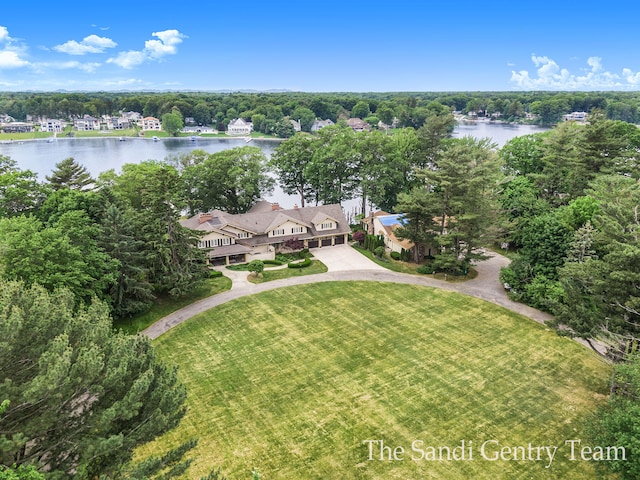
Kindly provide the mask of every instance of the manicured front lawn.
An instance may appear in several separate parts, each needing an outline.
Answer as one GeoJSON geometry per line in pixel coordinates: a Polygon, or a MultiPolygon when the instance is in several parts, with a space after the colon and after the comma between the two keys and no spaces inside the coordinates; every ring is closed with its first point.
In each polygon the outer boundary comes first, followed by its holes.
{"type": "Polygon", "coordinates": [[[137,451],[138,459],[174,447],[191,437],[200,438],[187,478],[199,478],[218,466],[229,479],[246,479],[255,466],[264,479],[549,479],[580,480],[596,477],[592,464],[579,459],[571,462],[565,440],[582,439],[584,446],[583,418],[605,399],[611,368],[586,348],[524,317],[475,298],[427,287],[371,282],[326,282],[280,289],[246,297],[221,305],[176,327],[154,341],[160,356],[179,369],[179,376],[188,388],[188,413],[176,430],[137,451]],[[545,460],[484,460],[480,447],[487,441],[489,457],[504,446],[558,446],[553,464],[545,460]],[[416,440],[418,448],[467,445],[473,456],[464,460],[426,460],[410,447],[416,440]],[[379,459],[379,448],[370,461],[367,440],[383,440],[386,446],[405,448],[402,460],[379,459]]]}
{"type": "Polygon", "coordinates": [[[158,320],[196,301],[230,289],[232,283],[229,278],[224,276],[215,278],[208,279],[204,282],[203,286],[197,289],[190,294],[176,299],[169,297],[158,298],[150,310],[142,314],[136,316],[130,319],[121,319],[113,323],[115,328],[133,334],[140,332],[158,320]]]}
{"type": "Polygon", "coordinates": [[[327,272],[327,266],[318,260],[313,260],[310,266],[303,268],[280,268],[271,270],[266,267],[260,276],[251,275],[247,276],[249,281],[256,284],[276,280],[292,277],[317,274],[327,272]]]}

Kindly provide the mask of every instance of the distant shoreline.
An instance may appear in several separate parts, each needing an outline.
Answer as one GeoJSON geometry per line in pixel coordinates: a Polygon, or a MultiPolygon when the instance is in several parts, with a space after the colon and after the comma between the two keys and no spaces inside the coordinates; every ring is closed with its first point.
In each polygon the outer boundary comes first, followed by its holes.
{"type": "MultiPolygon", "coordinates": [[[[92,139],[114,139],[118,140],[122,137],[123,141],[136,140],[158,141],[179,139],[186,140],[191,140],[191,136],[169,137],[159,137],[155,139],[148,137],[120,136],[112,135],[105,135],[103,136],[78,136],[48,137],[44,138],[16,139],[0,140],[0,145],[11,145],[29,142],[37,142],[52,143],[56,141],[92,139]]],[[[197,140],[243,140],[248,144],[254,141],[260,141],[281,142],[287,139],[281,138],[257,137],[231,136],[203,136],[197,135],[197,140]]]]}

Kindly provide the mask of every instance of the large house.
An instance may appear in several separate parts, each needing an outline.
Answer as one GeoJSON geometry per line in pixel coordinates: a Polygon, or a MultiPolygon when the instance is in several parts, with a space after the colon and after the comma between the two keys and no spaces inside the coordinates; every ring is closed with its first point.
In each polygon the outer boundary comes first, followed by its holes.
{"type": "Polygon", "coordinates": [[[199,240],[199,247],[208,251],[209,264],[218,265],[248,262],[255,259],[273,259],[276,253],[286,249],[285,242],[295,238],[303,242],[305,248],[316,248],[327,247],[346,243],[350,228],[340,204],[335,204],[287,209],[281,209],[278,204],[262,201],[243,214],[231,214],[218,210],[202,213],[180,222],[185,227],[205,233],[199,240]]]}
{"type": "Polygon", "coordinates": [[[311,130],[312,132],[316,132],[325,127],[328,126],[334,125],[334,123],[331,119],[323,120],[316,119],[313,124],[312,123],[311,130]]]}
{"type": "Polygon", "coordinates": [[[79,131],[89,131],[100,130],[100,121],[99,119],[89,115],[84,115],[83,117],[74,120],[74,128],[79,131]]]}
{"type": "MultiPolygon", "coordinates": [[[[402,218],[404,214],[392,214],[382,211],[373,212],[362,220],[363,226],[369,234],[379,235],[383,237],[385,246],[388,251],[400,253],[403,249],[411,252],[412,258],[415,258],[415,245],[412,241],[405,239],[401,239],[396,236],[396,231],[403,223],[402,218]]],[[[436,251],[434,246],[421,246],[418,252],[418,258],[421,259],[425,257],[434,255],[436,251]]]]}
{"type": "Polygon", "coordinates": [[[141,129],[144,131],[158,131],[162,130],[162,126],[160,120],[154,117],[149,116],[145,117],[141,120],[141,129]]]}
{"type": "Polygon", "coordinates": [[[2,133],[25,133],[34,131],[33,124],[26,122],[11,122],[7,123],[3,123],[1,126],[2,133]]]}
{"type": "Polygon", "coordinates": [[[348,126],[351,127],[353,131],[358,132],[366,131],[370,131],[371,129],[370,125],[366,122],[359,118],[348,118],[347,121],[348,126]]]}
{"type": "Polygon", "coordinates": [[[238,118],[231,121],[228,125],[227,130],[227,134],[232,135],[249,135],[253,130],[253,124],[249,122],[245,122],[242,118],[238,118]]]}

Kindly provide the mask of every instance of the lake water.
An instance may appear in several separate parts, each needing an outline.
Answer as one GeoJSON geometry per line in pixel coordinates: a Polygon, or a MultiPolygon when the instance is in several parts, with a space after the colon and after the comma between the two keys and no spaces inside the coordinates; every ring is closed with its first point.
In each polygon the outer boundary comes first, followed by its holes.
{"type": "MultiPolygon", "coordinates": [[[[116,137],[99,138],[60,138],[52,142],[41,140],[0,144],[0,155],[11,157],[21,169],[28,169],[37,173],[40,180],[44,180],[46,175],[50,174],[57,163],[67,158],[72,157],[95,177],[101,172],[112,169],[118,172],[125,163],[136,163],[147,160],[164,160],[169,157],[187,153],[195,149],[201,149],[210,153],[241,146],[251,145],[260,147],[268,157],[280,143],[278,141],[254,139],[247,144],[243,138],[198,138],[194,141],[189,138],[168,138],[157,141],[145,138],[127,138],[122,142],[116,137]]],[[[500,147],[513,137],[544,131],[544,128],[526,125],[506,125],[487,122],[479,122],[471,124],[459,124],[454,131],[454,137],[471,136],[478,138],[489,138],[500,147]]],[[[300,199],[284,194],[277,186],[275,190],[266,200],[279,203],[289,209],[300,199]]],[[[359,208],[359,203],[356,199],[342,203],[345,210],[351,214],[359,208]]]]}

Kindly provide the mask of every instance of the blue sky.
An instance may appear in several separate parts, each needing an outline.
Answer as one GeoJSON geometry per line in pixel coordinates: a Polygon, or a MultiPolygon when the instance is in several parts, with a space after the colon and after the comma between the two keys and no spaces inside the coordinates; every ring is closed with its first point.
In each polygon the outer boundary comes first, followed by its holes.
{"type": "Polygon", "coordinates": [[[562,0],[438,1],[308,1],[304,0],[164,2],[120,1],[106,2],[63,2],[58,4],[7,2],[0,11],[0,91],[191,90],[283,89],[312,92],[575,90],[640,90],[640,49],[635,0],[599,2],[562,0]]]}

